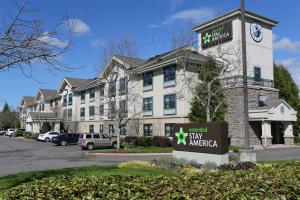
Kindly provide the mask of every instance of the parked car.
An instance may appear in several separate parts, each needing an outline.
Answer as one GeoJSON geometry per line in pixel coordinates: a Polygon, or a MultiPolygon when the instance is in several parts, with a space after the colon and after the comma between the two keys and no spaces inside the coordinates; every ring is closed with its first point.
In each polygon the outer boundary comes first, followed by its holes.
{"type": "Polygon", "coordinates": [[[17,130],[13,128],[9,128],[11,129],[7,129],[6,134],[8,136],[10,136],[17,130]]]}
{"type": "Polygon", "coordinates": [[[53,143],[58,145],[65,146],[71,144],[77,144],[79,137],[80,134],[74,133],[65,133],[63,134],[62,134],[56,137],[53,137],[52,140],[53,143]]]}
{"type": "Polygon", "coordinates": [[[82,147],[82,149],[93,150],[94,148],[101,147],[108,147],[117,148],[117,141],[116,137],[114,137],[104,134],[99,134],[93,133],[95,134],[81,134],[78,141],[78,145],[82,147]]]}
{"type": "Polygon", "coordinates": [[[39,134],[38,136],[38,140],[41,141],[49,142],[53,140],[52,139],[53,137],[57,137],[60,133],[52,131],[50,131],[48,132],[39,134]]]}
{"type": "Polygon", "coordinates": [[[6,131],[0,131],[0,135],[5,135],[6,133],[6,131]]]}

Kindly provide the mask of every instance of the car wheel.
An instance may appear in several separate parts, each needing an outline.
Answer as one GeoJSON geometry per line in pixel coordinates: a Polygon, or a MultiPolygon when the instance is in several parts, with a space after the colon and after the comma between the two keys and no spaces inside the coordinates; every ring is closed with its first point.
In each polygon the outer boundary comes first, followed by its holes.
{"type": "Polygon", "coordinates": [[[62,141],[60,142],[61,146],[66,146],[67,144],[67,142],[66,141],[62,141]]]}
{"type": "Polygon", "coordinates": [[[112,145],[113,150],[114,149],[117,149],[117,143],[115,141],[112,145]]]}
{"type": "Polygon", "coordinates": [[[93,150],[94,149],[94,145],[92,143],[88,143],[86,147],[88,151],[89,150],[93,150]]]}
{"type": "Polygon", "coordinates": [[[50,142],[50,138],[46,137],[48,138],[45,138],[45,142],[50,142]]]}

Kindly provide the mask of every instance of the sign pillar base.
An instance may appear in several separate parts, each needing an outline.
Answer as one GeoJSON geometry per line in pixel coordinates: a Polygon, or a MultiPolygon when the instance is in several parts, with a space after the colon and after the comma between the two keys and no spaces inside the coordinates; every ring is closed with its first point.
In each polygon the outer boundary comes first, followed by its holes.
{"type": "Polygon", "coordinates": [[[200,164],[204,164],[208,162],[212,162],[216,164],[217,165],[228,164],[229,162],[229,157],[228,153],[219,155],[217,154],[199,153],[195,152],[179,151],[173,150],[173,157],[177,159],[186,159],[184,160],[195,162],[200,164]]]}

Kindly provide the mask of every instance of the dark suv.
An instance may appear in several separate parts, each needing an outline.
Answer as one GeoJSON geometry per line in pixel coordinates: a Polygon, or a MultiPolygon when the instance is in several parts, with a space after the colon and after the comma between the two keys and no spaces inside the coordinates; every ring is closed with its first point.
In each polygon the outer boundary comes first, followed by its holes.
{"type": "Polygon", "coordinates": [[[58,145],[65,146],[69,144],[77,144],[79,137],[80,134],[72,133],[65,133],[63,134],[62,134],[58,136],[53,138],[52,141],[53,143],[58,145]]]}

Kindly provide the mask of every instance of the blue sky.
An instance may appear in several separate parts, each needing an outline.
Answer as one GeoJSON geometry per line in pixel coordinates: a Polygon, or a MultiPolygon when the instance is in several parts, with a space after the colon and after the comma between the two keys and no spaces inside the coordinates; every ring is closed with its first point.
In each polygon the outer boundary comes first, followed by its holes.
{"type": "MultiPolygon", "coordinates": [[[[53,26],[66,11],[72,17],[77,19],[78,29],[78,34],[74,35],[74,44],[69,52],[60,58],[71,66],[80,67],[80,69],[69,72],[59,72],[51,73],[38,64],[33,67],[33,75],[39,82],[27,78],[17,69],[11,69],[8,71],[0,71],[0,106],[6,101],[11,105],[15,107],[19,105],[22,96],[28,95],[35,96],[39,88],[57,89],[64,76],[84,78],[93,78],[97,76],[97,71],[101,70],[100,59],[101,47],[113,37],[116,38],[123,36],[135,39],[138,45],[140,58],[146,58],[161,53],[170,49],[170,38],[177,30],[189,21],[193,20],[196,23],[200,23],[208,19],[239,7],[239,0],[228,0],[224,1],[216,0],[100,0],[91,0],[87,1],[79,0],[31,0],[31,7],[39,9],[39,14],[47,28],[53,26]]],[[[274,60],[287,66],[295,79],[300,86],[300,23],[298,19],[300,19],[300,0],[294,0],[276,1],[272,0],[247,0],[246,5],[248,10],[252,11],[279,21],[278,26],[274,28],[274,60]]],[[[13,1],[5,0],[0,1],[0,14],[1,22],[7,15],[13,15],[13,1]]]]}

